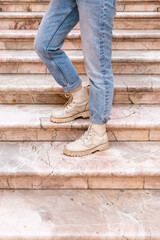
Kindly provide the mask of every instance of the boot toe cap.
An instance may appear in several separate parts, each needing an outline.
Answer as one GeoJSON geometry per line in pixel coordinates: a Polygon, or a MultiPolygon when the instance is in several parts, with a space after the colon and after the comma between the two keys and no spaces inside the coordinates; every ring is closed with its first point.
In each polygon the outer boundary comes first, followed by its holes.
{"type": "Polygon", "coordinates": [[[77,141],[67,143],[64,148],[69,151],[71,151],[78,152],[83,150],[83,148],[82,148],[80,140],[75,140],[77,141]]]}
{"type": "Polygon", "coordinates": [[[57,109],[51,113],[51,117],[56,118],[62,117],[63,115],[63,111],[61,110],[57,110],[57,109]]]}

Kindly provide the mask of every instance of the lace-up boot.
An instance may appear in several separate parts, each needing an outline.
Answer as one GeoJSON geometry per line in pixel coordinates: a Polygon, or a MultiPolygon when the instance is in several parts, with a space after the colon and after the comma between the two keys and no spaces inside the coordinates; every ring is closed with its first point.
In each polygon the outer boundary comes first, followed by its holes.
{"type": "Polygon", "coordinates": [[[70,156],[82,156],[90,154],[97,151],[101,151],[109,149],[109,145],[108,136],[106,130],[106,124],[102,124],[100,125],[92,123],[91,123],[87,131],[77,140],[73,142],[68,143],[64,148],[63,154],[70,156]]]}
{"type": "Polygon", "coordinates": [[[89,96],[88,89],[86,88],[82,88],[78,91],[73,93],[71,93],[71,97],[69,99],[66,103],[63,109],[55,109],[50,118],[51,121],[57,123],[62,123],[71,121],[79,117],[87,118],[90,116],[89,107],[89,96]]]}

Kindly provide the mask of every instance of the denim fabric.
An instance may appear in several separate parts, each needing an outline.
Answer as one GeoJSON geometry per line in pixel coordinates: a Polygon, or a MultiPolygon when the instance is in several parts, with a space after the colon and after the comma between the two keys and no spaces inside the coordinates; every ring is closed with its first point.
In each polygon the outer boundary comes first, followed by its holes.
{"type": "Polygon", "coordinates": [[[42,19],[34,41],[34,48],[36,52],[42,60],[58,84],[62,86],[65,92],[69,92],[79,86],[82,82],[82,81],[72,63],[66,54],[61,48],[67,35],[76,24],[80,21],[80,29],[81,33],[82,49],[84,57],[85,70],[90,81],[90,89],[89,93],[90,111],[91,113],[90,120],[95,123],[100,124],[106,123],[108,121],[113,101],[113,94],[114,90],[113,85],[113,76],[111,60],[112,54],[112,47],[111,47],[113,23],[114,17],[116,13],[116,6],[117,0],[51,0],[42,19]]]}

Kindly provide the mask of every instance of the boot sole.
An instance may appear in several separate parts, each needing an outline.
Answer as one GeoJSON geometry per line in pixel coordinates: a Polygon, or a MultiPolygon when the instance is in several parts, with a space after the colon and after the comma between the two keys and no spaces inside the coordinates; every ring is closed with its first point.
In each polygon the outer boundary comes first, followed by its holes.
{"type": "Polygon", "coordinates": [[[65,155],[74,157],[78,157],[82,156],[89,155],[97,151],[104,151],[109,149],[109,142],[108,142],[104,144],[103,144],[91,149],[84,151],[72,151],[65,148],[64,147],[63,154],[65,155]]]}
{"type": "Polygon", "coordinates": [[[61,119],[63,118],[55,118],[52,116],[50,117],[50,121],[56,123],[62,123],[69,122],[75,120],[75,119],[80,117],[87,118],[90,116],[90,111],[87,111],[83,112],[76,114],[73,116],[66,118],[61,119]]]}

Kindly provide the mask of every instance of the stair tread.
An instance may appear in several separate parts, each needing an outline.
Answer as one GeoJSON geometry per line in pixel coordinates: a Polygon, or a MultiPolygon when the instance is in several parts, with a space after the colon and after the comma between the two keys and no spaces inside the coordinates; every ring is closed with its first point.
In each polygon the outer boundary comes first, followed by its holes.
{"type": "MultiPolygon", "coordinates": [[[[54,79],[51,74],[0,74],[0,93],[2,94],[11,93],[15,93],[19,94],[28,93],[34,92],[42,94],[51,93],[64,93],[63,88],[59,85],[58,85],[54,79]]],[[[142,92],[146,93],[151,92],[159,92],[160,90],[160,75],[138,75],[140,76],[134,75],[114,75],[114,91],[117,92],[136,92],[134,93],[142,92]]],[[[89,80],[87,76],[88,75],[80,75],[81,78],[83,82],[84,87],[85,86],[89,84],[89,80]]]]}
{"type": "Polygon", "coordinates": [[[105,177],[136,177],[160,177],[160,163],[159,159],[160,153],[159,142],[110,142],[110,149],[102,152],[98,152],[88,156],[78,157],[70,157],[63,155],[63,148],[66,143],[60,142],[0,142],[0,177],[6,178],[9,177],[15,177],[20,176],[27,181],[27,177],[38,177],[47,178],[48,176],[60,178],[65,177],[73,178],[78,177],[87,177],[91,178],[98,177],[98,178],[105,177]]]}
{"type": "MultiPolygon", "coordinates": [[[[49,118],[51,113],[54,109],[63,107],[62,105],[56,106],[58,105],[47,105],[39,104],[41,105],[25,104],[17,104],[13,105],[7,104],[8,105],[2,104],[0,106],[0,129],[27,129],[39,128],[48,129],[58,129],[56,128],[65,129],[86,129],[89,124],[89,119],[78,119],[72,122],[58,124],[50,122],[49,118]]],[[[151,105],[117,104],[112,106],[112,108],[109,121],[108,120],[107,127],[109,129],[160,129],[160,105],[151,105]]]]}
{"type": "Polygon", "coordinates": [[[81,239],[83,240],[88,239],[90,240],[115,239],[119,240],[123,238],[126,239],[159,239],[160,231],[159,232],[160,224],[159,218],[160,206],[160,191],[142,190],[141,191],[129,190],[122,191],[122,190],[67,190],[63,191],[57,190],[53,191],[49,190],[29,191],[5,191],[1,190],[0,193],[1,203],[0,214],[1,238],[8,240],[12,238],[29,239],[69,239],[74,240],[81,239]]]}
{"type": "MultiPolygon", "coordinates": [[[[148,39],[155,38],[160,38],[160,30],[122,30],[113,30],[113,39],[122,38],[150,38],[148,39]]],[[[0,30],[0,38],[35,38],[37,31],[38,30],[15,30],[9,29],[11,30],[5,29],[7,30],[0,30]]],[[[68,35],[67,38],[80,38],[80,30],[73,29],[68,35]]]]}
{"type": "MultiPolygon", "coordinates": [[[[152,62],[157,63],[155,62],[160,62],[160,50],[135,50],[137,51],[128,50],[122,51],[124,50],[113,50],[112,53],[112,62],[142,62],[140,61],[147,62],[152,62]]],[[[42,62],[42,61],[34,50],[0,50],[0,62],[42,62]]],[[[66,53],[72,61],[77,62],[83,62],[84,58],[82,52],[82,50],[65,50],[66,53]]]]}
{"type": "MultiPolygon", "coordinates": [[[[117,12],[115,16],[115,20],[117,18],[126,19],[130,18],[131,19],[150,19],[148,18],[152,19],[153,18],[158,19],[160,16],[160,12],[117,12]]],[[[32,11],[34,12],[1,12],[0,17],[1,19],[6,18],[36,18],[38,19],[43,17],[44,16],[44,12],[36,12],[32,11]]]]}
{"type": "Polygon", "coordinates": [[[160,12],[117,12],[115,16],[115,18],[126,19],[148,19],[146,20],[151,19],[158,18],[159,20],[160,16],[160,12]]]}

